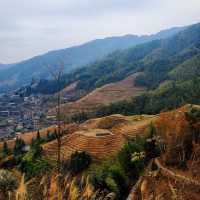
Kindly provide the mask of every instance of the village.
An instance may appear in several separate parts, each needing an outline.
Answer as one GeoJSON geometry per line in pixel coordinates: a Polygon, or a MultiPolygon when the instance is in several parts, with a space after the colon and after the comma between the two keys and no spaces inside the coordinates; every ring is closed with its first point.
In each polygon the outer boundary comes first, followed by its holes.
{"type": "Polygon", "coordinates": [[[26,97],[21,96],[15,93],[6,93],[8,94],[4,94],[0,95],[0,140],[14,138],[21,134],[32,131],[41,129],[42,128],[47,127],[53,124],[55,124],[56,117],[54,116],[48,116],[46,115],[47,111],[47,106],[43,106],[44,98],[43,100],[44,97],[40,95],[33,95],[26,97]]]}

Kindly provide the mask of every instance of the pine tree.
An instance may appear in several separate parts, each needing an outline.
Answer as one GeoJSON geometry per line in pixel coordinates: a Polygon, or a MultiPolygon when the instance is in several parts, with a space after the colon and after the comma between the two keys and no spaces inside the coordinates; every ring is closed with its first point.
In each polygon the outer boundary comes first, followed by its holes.
{"type": "Polygon", "coordinates": [[[14,146],[13,152],[14,156],[17,156],[23,153],[23,148],[24,148],[26,144],[25,144],[24,140],[20,139],[22,138],[17,138],[15,144],[15,148],[14,146]]]}
{"type": "Polygon", "coordinates": [[[40,131],[38,129],[37,133],[36,140],[40,140],[41,139],[40,135],[40,131]]]}
{"type": "Polygon", "coordinates": [[[6,140],[5,142],[4,140],[2,153],[3,157],[4,157],[8,156],[10,152],[10,148],[9,150],[6,140]]]}

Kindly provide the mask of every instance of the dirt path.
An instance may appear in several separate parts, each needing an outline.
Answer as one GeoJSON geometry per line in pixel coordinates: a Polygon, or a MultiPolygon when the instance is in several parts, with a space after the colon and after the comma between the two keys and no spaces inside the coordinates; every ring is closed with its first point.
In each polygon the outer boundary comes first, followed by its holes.
{"type": "Polygon", "coordinates": [[[200,182],[197,181],[193,179],[179,174],[174,172],[173,171],[168,169],[162,165],[158,158],[156,158],[155,161],[155,163],[160,170],[163,175],[166,176],[167,176],[175,180],[183,183],[187,185],[192,185],[200,188],[200,182]]]}

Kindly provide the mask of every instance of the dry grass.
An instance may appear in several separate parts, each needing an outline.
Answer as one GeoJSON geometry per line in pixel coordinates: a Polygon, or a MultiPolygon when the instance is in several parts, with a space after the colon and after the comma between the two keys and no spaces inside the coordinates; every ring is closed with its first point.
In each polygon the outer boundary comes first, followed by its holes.
{"type": "MultiPolygon", "coordinates": [[[[119,150],[123,145],[127,138],[128,137],[134,137],[137,135],[141,135],[146,133],[145,131],[149,125],[151,121],[155,120],[156,116],[137,116],[131,117],[119,115],[114,115],[106,117],[90,120],[80,125],[79,127],[79,131],[73,133],[67,136],[63,137],[62,142],[62,146],[61,150],[63,159],[69,159],[72,153],[76,151],[85,151],[89,153],[95,161],[97,159],[102,159],[113,154],[119,150]],[[107,134],[100,134],[105,133],[107,134]]],[[[50,159],[55,159],[56,157],[57,145],[56,141],[51,141],[53,142],[48,143],[43,146],[44,151],[44,155],[50,159]]]]}
{"type": "MultiPolygon", "coordinates": [[[[98,106],[104,104],[108,104],[112,102],[118,102],[116,101],[126,100],[130,99],[132,97],[137,96],[141,94],[145,91],[145,87],[139,87],[134,84],[135,79],[138,75],[138,73],[131,75],[125,79],[121,81],[114,83],[108,84],[96,89],[90,93],[78,100],[74,102],[62,105],[62,109],[63,113],[67,113],[69,115],[82,111],[90,111],[94,109],[98,106]]],[[[54,113],[56,109],[52,109],[49,113],[54,113]]],[[[72,86],[69,88],[73,88],[72,86]]],[[[68,91],[68,90],[70,89],[65,90],[68,91]]]]}
{"type": "MultiPolygon", "coordinates": [[[[94,187],[91,184],[88,176],[84,176],[73,177],[68,174],[63,174],[59,175],[53,172],[53,173],[43,177],[38,182],[37,186],[35,185],[35,190],[30,191],[35,194],[31,196],[34,196],[34,200],[42,200],[40,199],[47,200],[80,200],[78,199],[85,200],[91,200],[89,199],[98,200],[103,200],[107,194],[100,193],[99,191],[95,191],[94,187]],[[39,190],[36,189],[38,187],[40,187],[44,189],[42,191],[39,195],[39,190]]],[[[27,200],[31,197],[30,196],[26,199],[21,199],[23,200],[27,200]]]]}

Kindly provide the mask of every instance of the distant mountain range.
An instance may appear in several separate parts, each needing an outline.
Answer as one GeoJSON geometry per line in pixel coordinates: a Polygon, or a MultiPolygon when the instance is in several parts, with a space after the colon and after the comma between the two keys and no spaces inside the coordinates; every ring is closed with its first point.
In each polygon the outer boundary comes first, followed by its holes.
{"type": "Polygon", "coordinates": [[[128,35],[117,37],[112,37],[103,39],[99,39],[86,43],[82,45],[60,50],[54,51],[49,52],[43,55],[37,56],[27,60],[14,64],[8,68],[6,67],[7,65],[0,64],[0,71],[1,69],[0,78],[0,92],[3,92],[18,88],[25,84],[29,84],[33,78],[40,79],[49,78],[50,74],[47,68],[51,68],[53,69],[59,66],[60,62],[64,64],[66,73],[89,64],[95,61],[103,59],[107,55],[115,51],[129,48],[143,43],[158,39],[162,39],[167,38],[176,34],[186,27],[180,27],[178,28],[174,28],[162,31],[156,34],[152,35],[137,36],[135,35],[128,35]]]}

